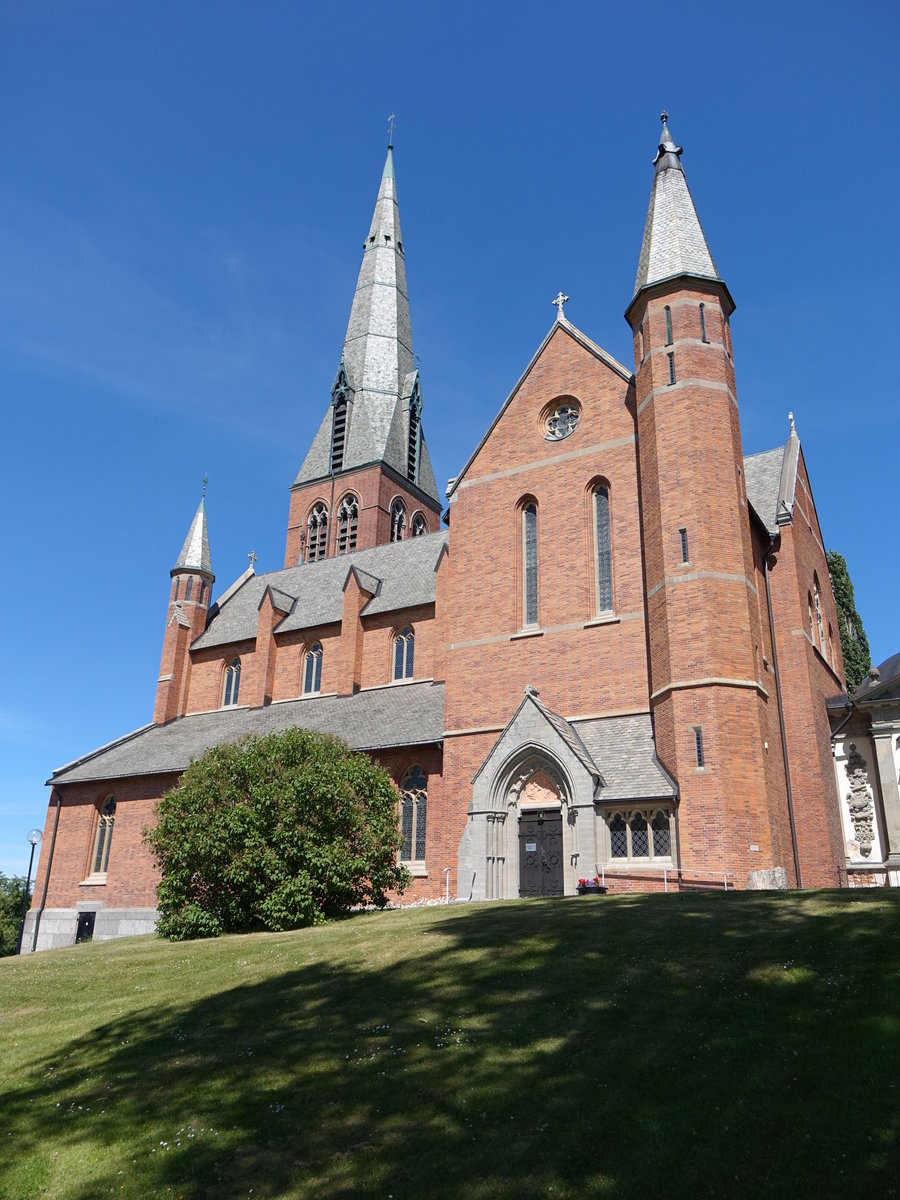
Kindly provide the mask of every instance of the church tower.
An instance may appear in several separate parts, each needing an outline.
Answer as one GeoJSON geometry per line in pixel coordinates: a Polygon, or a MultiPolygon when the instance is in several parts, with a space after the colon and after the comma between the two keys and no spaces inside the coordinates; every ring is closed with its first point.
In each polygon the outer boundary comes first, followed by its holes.
{"type": "Polygon", "coordinates": [[[638,443],[651,700],[658,757],[678,781],[680,840],[685,870],[732,874],[745,887],[750,870],[788,866],[777,832],[780,815],[770,811],[766,779],[767,691],[760,679],[760,620],[756,574],[747,503],[729,319],[736,305],[715,266],[681,164],[682,150],[671,137],[664,114],[633,298],[626,312],[634,337],[638,443]]]}
{"type": "Polygon", "coordinates": [[[154,712],[154,723],[162,724],[184,713],[191,666],[189,646],[205,630],[215,576],[212,571],[205,506],[205,480],[204,492],[175,565],[170,572],[171,582],[163,647],[154,712]]]}
{"type": "Polygon", "coordinates": [[[292,486],[285,559],[285,567],[436,531],[440,525],[441,505],[421,426],[422,395],[413,353],[405,270],[405,257],[397,200],[392,145],[389,146],[373,215],[366,242],[341,357],[331,390],[331,402],[292,486]]]}

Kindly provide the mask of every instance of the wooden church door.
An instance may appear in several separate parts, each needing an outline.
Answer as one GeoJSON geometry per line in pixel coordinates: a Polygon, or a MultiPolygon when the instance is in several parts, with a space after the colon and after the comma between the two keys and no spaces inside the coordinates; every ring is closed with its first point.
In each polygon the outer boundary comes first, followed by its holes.
{"type": "Polygon", "coordinates": [[[519,819],[519,897],[563,896],[564,892],[563,882],[562,813],[558,811],[525,813],[519,819]]]}

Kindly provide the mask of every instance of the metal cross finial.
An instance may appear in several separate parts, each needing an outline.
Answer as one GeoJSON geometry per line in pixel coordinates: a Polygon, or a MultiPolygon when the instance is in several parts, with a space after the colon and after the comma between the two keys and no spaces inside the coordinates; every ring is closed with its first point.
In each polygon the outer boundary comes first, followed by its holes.
{"type": "Polygon", "coordinates": [[[202,480],[202,498],[205,498],[206,492],[208,485],[209,480],[207,475],[205,474],[202,480]]]}
{"type": "Polygon", "coordinates": [[[389,125],[389,148],[392,148],[393,144],[393,134],[395,118],[395,114],[390,114],[388,119],[389,125]]]}
{"type": "Polygon", "coordinates": [[[552,302],[553,304],[557,306],[558,312],[558,320],[564,317],[563,309],[565,303],[569,301],[570,297],[561,291],[560,291],[557,296],[552,302]]]}
{"type": "Polygon", "coordinates": [[[258,560],[256,555],[254,551],[251,551],[247,556],[250,562],[251,568],[255,568],[255,564],[258,560]]]}

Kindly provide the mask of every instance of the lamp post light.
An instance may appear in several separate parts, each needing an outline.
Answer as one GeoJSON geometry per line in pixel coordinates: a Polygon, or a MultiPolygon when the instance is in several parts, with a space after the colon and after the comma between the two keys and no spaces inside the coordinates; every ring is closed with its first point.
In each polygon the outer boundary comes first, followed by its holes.
{"type": "Polygon", "coordinates": [[[29,865],[23,900],[21,919],[16,951],[17,955],[21,954],[21,949],[27,908],[29,896],[31,878],[35,849],[42,839],[41,831],[35,828],[28,833],[27,840],[31,846],[29,865]]]}

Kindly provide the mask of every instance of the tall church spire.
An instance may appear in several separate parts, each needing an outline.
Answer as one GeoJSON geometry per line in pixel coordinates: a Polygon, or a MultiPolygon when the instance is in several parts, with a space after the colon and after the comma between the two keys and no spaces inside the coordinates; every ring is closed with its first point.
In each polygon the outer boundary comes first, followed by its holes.
{"type": "Polygon", "coordinates": [[[327,411],[293,486],[375,462],[384,462],[438,502],[438,492],[417,420],[421,405],[418,376],[413,351],[403,243],[398,207],[392,145],[389,144],[352,303],[339,366],[332,390],[332,407],[327,411]],[[417,441],[413,478],[410,474],[410,440],[417,441]],[[346,401],[346,411],[339,415],[338,408],[346,401]],[[410,410],[414,411],[412,432],[410,428],[410,410]]]}
{"type": "Polygon", "coordinates": [[[292,486],[284,564],[291,566],[438,530],[442,506],[421,427],[422,397],[418,370],[413,352],[403,244],[396,190],[393,145],[389,143],[352,303],[348,324],[328,406],[292,486]]]}
{"type": "MultiPolygon", "coordinates": [[[[633,299],[645,288],[677,277],[688,276],[721,282],[689,190],[681,161],[683,148],[675,144],[668,127],[668,114],[664,111],[661,115],[662,125],[657,153],[653,161],[655,169],[635,285],[633,299]]],[[[731,309],[735,306],[728,295],[731,309]]]]}

